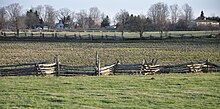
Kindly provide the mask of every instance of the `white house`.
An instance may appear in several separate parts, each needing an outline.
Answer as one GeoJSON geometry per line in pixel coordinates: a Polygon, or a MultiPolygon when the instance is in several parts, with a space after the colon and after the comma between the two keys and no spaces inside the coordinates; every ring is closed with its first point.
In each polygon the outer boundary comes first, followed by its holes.
{"type": "Polygon", "coordinates": [[[211,20],[205,20],[207,19],[203,20],[195,20],[196,24],[197,27],[202,26],[209,26],[218,27],[220,24],[219,22],[211,20]]]}
{"type": "Polygon", "coordinates": [[[59,23],[56,23],[56,29],[64,29],[64,25],[60,19],[59,23]]]}

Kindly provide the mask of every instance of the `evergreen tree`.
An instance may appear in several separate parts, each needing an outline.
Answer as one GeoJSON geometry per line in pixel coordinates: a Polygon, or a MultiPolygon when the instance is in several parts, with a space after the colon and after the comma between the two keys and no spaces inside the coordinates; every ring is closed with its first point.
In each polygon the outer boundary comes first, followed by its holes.
{"type": "Polygon", "coordinates": [[[110,25],[110,21],[108,16],[106,16],[101,23],[101,27],[105,27],[110,25]]]}
{"type": "Polygon", "coordinates": [[[26,20],[25,21],[27,28],[32,29],[34,29],[36,25],[40,22],[43,23],[43,20],[38,18],[40,17],[39,16],[36,10],[34,13],[32,9],[31,8],[28,12],[27,10],[26,16],[26,20]]]}
{"type": "Polygon", "coordinates": [[[66,17],[64,16],[61,20],[64,25],[64,28],[70,28],[71,22],[71,17],[69,15],[66,17]]]}
{"type": "Polygon", "coordinates": [[[207,17],[207,20],[211,20],[220,22],[220,17],[219,16],[215,17],[214,16],[212,17],[207,17]]]}
{"type": "Polygon", "coordinates": [[[201,13],[199,17],[196,19],[200,20],[204,20],[205,19],[204,12],[202,10],[201,13]]]}

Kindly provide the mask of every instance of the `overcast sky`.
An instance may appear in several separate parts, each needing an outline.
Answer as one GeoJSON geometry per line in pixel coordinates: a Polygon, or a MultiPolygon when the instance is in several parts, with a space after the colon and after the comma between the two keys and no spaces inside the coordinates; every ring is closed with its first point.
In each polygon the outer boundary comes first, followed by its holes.
{"type": "Polygon", "coordinates": [[[178,4],[181,8],[183,4],[187,3],[191,6],[192,6],[194,13],[194,17],[198,17],[200,14],[201,10],[203,10],[205,14],[205,16],[220,16],[220,0],[0,0],[0,7],[9,5],[10,4],[14,3],[18,3],[23,6],[24,11],[31,8],[31,7],[35,7],[38,5],[45,5],[45,4],[53,6],[56,9],[67,8],[73,11],[77,12],[81,9],[85,9],[87,10],[91,7],[97,7],[103,12],[107,15],[109,15],[111,19],[112,18],[114,17],[116,13],[120,11],[120,9],[125,9],[131,14],[142,14],[147,15],[147,12],[151,5],[156,3],[159,2],[163,2],[169,5],[176,4],[178,4]]]}

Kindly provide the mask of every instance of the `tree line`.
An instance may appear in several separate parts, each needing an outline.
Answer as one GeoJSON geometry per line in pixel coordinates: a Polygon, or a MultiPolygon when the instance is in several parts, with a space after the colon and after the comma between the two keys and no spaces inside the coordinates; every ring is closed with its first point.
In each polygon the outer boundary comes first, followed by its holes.
{"type": "Polygon", "coordinates": [[[22,13],[22,6],[17,3],[15,3],[4,7],[0,7],[0,29],[33,29],[37,27],[35,26],[43,25],[47,26],[50,30],[55,28],[56,21],[62,21],[62,24],[63,22],[65,28],[69,29],[78,28],[88,29],[89,28],[98,28],[96,22],[99,22],[100,20],[104,21],[102,26],[108,26],[109,19],[107,15],[106,15],[102,12],[96,7],[91,7],[88,11],[83,9],[81,10],[77,13],[67,8],[63,8],[58,10],[49,5],[43,5],[45,6],[40,5],[31,9],[30,9],[24,13],[22,13]]]}
{"type": "Polygon", "coordinates": [[[154,4],[149,8],[147,15],[140,15],[134,16],[133,14],[129,14],[129,12],[125,10],[122,10],[116,14],[117,25],[119,30],[122,31],[122,37],[125,30],[136,31],[137,31],[140,33],[140,37],[144,36],[143,35],[143,32],[147,30],[150,31],[160,31],[162,38],[164,30],[165,31],[172,30],[186,30],[190,29],[190,22],[193,18],[193,11],[192,7],[187,4],[182,5],[182,9],[176,4],[169,6],[167,4],[161,2],[154,4]]]}
{"type": "MultiPolygon", "coordinates": [[[[54,29],[56,25],[56,21],[59,21],[63,23],[65,29],[81,29],[85,30],[93,28],[98,28],[105,27],[110,25],[110,20],[109,16],[102,12],[96,7],[92,7],[88,10],[83,9],[78,12],[72,11],[68,8],[64,8],[56,10],[56,9],[49,5],[41,5],[32,8],[28,10],[24,13],[22,11],[22,7],[19,3],[15,3],[4,7],[0,7],[0,29],[11,29],[19,31],[19,29],[35,29],[33,28],[48,26],[46,27],[50,29],[54,29]]],[[[191,22],[194,18],[193,13],[193,8],[186,3],[182,6],[177,5],[179,4],[168,5],[162,2],[157,3],[152,5],[147,11],[146,15],[142,14],[138,15],[131,14],[127,11],[123,9],[116,13],[115,17],[112,19],[117,28],[117,30],[122,32],[122,37],[125,31],[130,31],[139,32],[142,38],[144,31],[160,31],[162,37],[164,31],[177,30],[190,30],[194,29],[191,22]]],[[[219,17],[206,17],[212,20],[219,20],[219,17]]]]}

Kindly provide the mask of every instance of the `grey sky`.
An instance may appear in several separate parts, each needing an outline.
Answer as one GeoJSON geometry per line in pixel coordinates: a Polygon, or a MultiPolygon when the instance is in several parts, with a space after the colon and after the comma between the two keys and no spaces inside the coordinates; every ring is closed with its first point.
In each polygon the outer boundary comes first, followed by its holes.
{"type": "Polygon", "coordinates": [[[216,16],[220,16],[220,0],[0,0],[0,7],[9,5],[10,4],[14,3],[18,3],[23,6],[23,10],[32,8],[30,7],[35,7],[38,5],[45,5],[45,4],[53,6],[55,9],[68,8],[73,11],[77,12],[81,9],[85,9],[87,10],[91,7],[97,6],[95,7],[97,7],[103,12],[108,15],[112,18],[114,17],[116,13],[120,11],[120,9],[126,9],[129,13],[136,14],[144,14],[146,15],[148,10],[152,4],[154,4],[158,2],[163,2],[169,5],[175,4],[176,2],[181,8],[183,4],[187,3],[191,6],[192,6],[194,12],[194,16],[197,17],[200,15],[200,11],[203,10],[205,14],[205,16],[211,16],[215,15],[216,16]]]}

